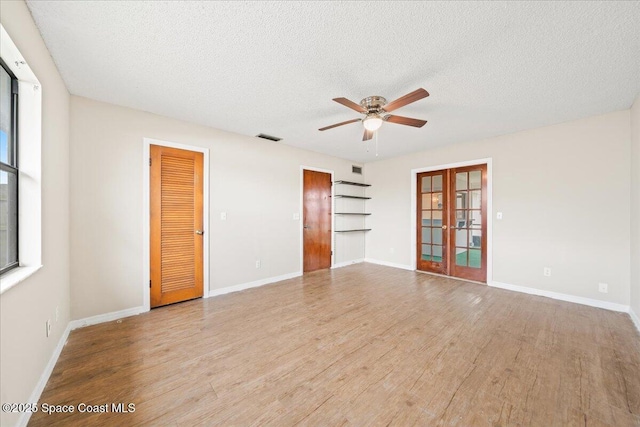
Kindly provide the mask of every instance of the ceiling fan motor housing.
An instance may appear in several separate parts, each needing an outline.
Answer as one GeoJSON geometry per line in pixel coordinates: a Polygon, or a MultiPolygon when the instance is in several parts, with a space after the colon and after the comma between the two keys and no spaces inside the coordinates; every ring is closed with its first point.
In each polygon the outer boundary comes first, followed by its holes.
{"type": "Polygon", "coordinates": [[[387,100],[383,97],[379,96],[372,96],[364,98],[360,101],[360,105],[367,110],[366,116],[372,115],[379,116],[384,113],[383,106],[387,104],[387,100]]]}

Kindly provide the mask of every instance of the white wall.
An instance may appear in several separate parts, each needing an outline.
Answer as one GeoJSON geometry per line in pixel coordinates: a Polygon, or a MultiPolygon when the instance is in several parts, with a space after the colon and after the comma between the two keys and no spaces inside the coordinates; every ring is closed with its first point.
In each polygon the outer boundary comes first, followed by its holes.
{"type": "MultiPolygon", "coordinates": [[[[413,226],[410,222],[411,186],[411,169],[485,158],[493,158],[493,218],[497,212],[503,212],[504,220],[493,220],[493,281],[628,305],[630,289],[630,168],[628,159],[630,146],[630,112],[626,110],[484,140],[448,146],[366,165],[366,177],[371,186],[372,230],[368,236],[366,249],[367,258],[409,266],[413,248],[410,243],[413,226]],[[609,283],[609,294],[598,293],[598,282],[609,283]],[[543,267],[552,267],[552,277],[543,277],[543,267]]],[[[428,140],[428,128],[424,135],[428,140]]]]}
{"type": "MultiPolygon", "coordinates": [[[[635,316],[636,322],[640,322],[640,218],[640,93],[634,103],[631,110],[631,172],[632,176],[631,183],[631,310],[635,316]]],[[[640,329],[640,323],[637,325],[640,329]]]]}
{"type": "MultiPolygon", "coordinates": [[[[243,136],[130,109],[73,96],[71,100],[71,254],[72,318],[77,319],[142,306],[143,284],[143,216],[143,137],[210,148],[210,218],[208,230],[210,234],[210,290],[253,282],[300,271],[300,220],[293,220],[293,213],[301,212],[300,165],[335,171],[334,179],[357,180],[363,177],[351,173],[352,162],[252,137],[243,136]],[[227,221],[220,221],[220,212],[227,212],[227,221]],[[260,270],[254,267],[259,258],[262,264],[260,270]]],[[[363,257],[363,245],[346,245],[336,241],[335,264],[363,257]]]]}
{"type": "MultiPolygon", "coordinates": [[[[32,276],[0,295],[1,330],[0,335],[0,352],[1,402],[27,402],[34,389],[70,319],[69,262],[69,94],[45,46],[24,2],[20,1],[1,1],[0,6],[0,19],[3,25],[42,85],[42,258],[43,268],[32,276]],[[51,337],[47,338],[45,332],[45,324],[48,318],[53,321],[51,337]],[[55,322],[55,307],[59,307],[59,320],[55,322]]],[[[16,424],[19,414],[1,412],[0,425],[7,426],[16,424]]]]}

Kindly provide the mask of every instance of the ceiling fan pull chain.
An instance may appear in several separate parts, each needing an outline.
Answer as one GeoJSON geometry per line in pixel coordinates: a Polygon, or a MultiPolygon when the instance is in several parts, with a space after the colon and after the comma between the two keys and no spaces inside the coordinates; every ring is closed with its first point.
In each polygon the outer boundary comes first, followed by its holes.
{"type": "Polygon", "coordinates": [[[376,157],[378,157],[378,139],[379,129],[375,134],[376,153],[376,157]]]}

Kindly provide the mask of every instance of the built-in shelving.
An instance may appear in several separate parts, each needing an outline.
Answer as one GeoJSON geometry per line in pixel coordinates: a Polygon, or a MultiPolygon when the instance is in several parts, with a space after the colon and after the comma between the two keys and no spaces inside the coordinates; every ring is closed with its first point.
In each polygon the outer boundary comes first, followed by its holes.
{"type": "Polygon", "coordinates": [[[335,195],[336,198],[347,198],[358,199],[367,200],[372,198],[370,197],[356,196],[348,195],[335,195]]]}
{"type": "Polygon", "coordinates": [[[364,211],[365,209],[364,201],[372,199],[370,197],[366,197],[363,192],[365,187],[369,187],[372,185],[361,183],[343,180],[339,180],[334,182],[333,184],[360,187],[360,193],[351,191],[346,191],[347,189],[342,186],[342,191],[337,191],[340,193],[351,193],[349,194],[335,194],[335,198],[354,199],[357,201],[350,202],[344,201],[340,206],[347,212],[337,212],[334,214],[343,216],[354,217],[361,216],[362,220],[350,219],[345,218],[339,222],[345,229],[339,230],[335,230],[336,233],[343,233],[366,232],[372,230],[369,228],[365,228],[365,217],[371,215],[371,213],[354,211],[364,211]]]}
{"type": "Polygon", "coordinates": [[[368,184],[353,182],[349,181],[339,180],[340,181],[335,181],[335,184],[340,184],[356,186],[365,187],[369,187],[372,185],[368,184]]]}

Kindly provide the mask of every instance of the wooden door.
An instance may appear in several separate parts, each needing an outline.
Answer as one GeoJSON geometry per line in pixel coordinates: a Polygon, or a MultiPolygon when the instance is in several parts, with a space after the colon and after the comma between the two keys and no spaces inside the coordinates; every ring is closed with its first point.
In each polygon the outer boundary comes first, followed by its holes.
{"type": "Polygon", "coordinates": [[[486,230],[487,208],[487,168],[485,164],[466,167],[421,173],[417,175],[417,270],[425,271],[476,281],[486,282],[487,262],[487,235],[486,230]]]}
{"type": "Polygon", "coordinates": [[[449,191],[451,197],[449,213],[450,222],[449,233],[449,274],[454,277],[462,278],[477,281],[486,282],[487,264],[487,169],[486,164],[452,169],[448,172],[450,176],[449,191]]]}
{"type": "Polygon", "coordinates": [[[203,292],[203,153],[152,145],[150,161],[150,283],[151,308],[201,297],[203,292]]]}
{"type": "Polygon", "coordinates": [[[446,232],[449,219],[447,215],[448,191],[447,193],[448,171],[442,170],[440,171],[427,172],[418,174],[417,191],[417,269],[442,274],[447,274],[447,255],[446,250],[447,244],[446,240],[448,236],[446,232]]]}
{"type": "Polygon", "coordinates": [[[303,174],[303,266],[304,273],[322,269],[331,267],[331,174],[304,169],[303,174]]]}

